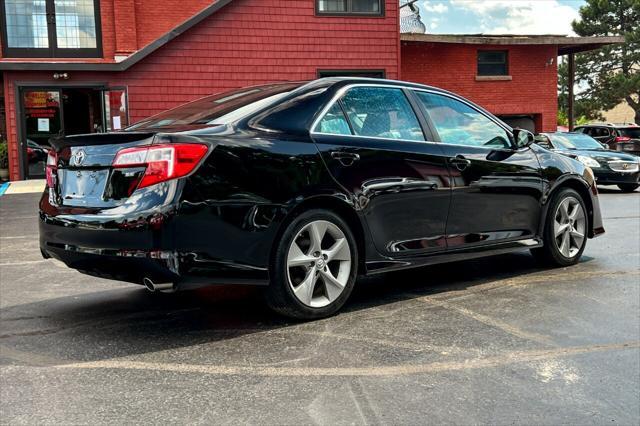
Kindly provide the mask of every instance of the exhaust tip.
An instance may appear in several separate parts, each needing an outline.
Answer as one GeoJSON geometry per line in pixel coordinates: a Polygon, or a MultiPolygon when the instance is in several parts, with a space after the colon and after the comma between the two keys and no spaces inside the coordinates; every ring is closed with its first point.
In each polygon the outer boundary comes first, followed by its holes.
{"type": "Polygon", "coordinates": [[[158,291],[165,293],[171,293],[176,292],[177,288],[175,284],[171,282],[163,283],[156,283],[151,279],[147,277],[143,279],[143,283],[147,290],[153,293],[158,291]]]}
{"type": "Polygon", "coordinates": [[[147,290],[148,290],[153,293],[154,292],[156,291],[155,285],[151,279],[147,277],[146,277],[144,278],[143,279],[143,284],[147,290]]]}

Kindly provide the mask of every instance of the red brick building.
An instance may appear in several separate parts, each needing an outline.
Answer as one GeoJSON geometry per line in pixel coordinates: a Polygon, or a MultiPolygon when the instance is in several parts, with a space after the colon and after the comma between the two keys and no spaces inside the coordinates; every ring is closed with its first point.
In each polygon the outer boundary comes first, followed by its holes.
{"type": "Polygon", "coordinates": [[[10,144],[10,178],[14,180],[42,176],[42,160],[33,149],[58,133],[71,134],[115,130],[153,114],[205,95],[237,87],[274,81],[314,79],[319,76],[349,73],[415,81],[454,90],[502,116],[532,117],[537,131],[554,129],[556,117],[556,62],[561,40],[566,45],[578,43],[575,39],[538,40],[520,45],[505,37],[497,45],[472,42],[468,39],[439,39],[422,35],[400,35],[398,0],[165,0],[161,2],[149,0],[1,0],[0,7],[2,55],[0,59],[4,111],[0,107],[0,131],[10,144]],[[506,64],[493,63],[480,64],[477,51],[508,52],[498,58],[506,64]],[[484,66],[490,74],[494,66],[504,75],[478,76],[478,70],[484,66]]]}

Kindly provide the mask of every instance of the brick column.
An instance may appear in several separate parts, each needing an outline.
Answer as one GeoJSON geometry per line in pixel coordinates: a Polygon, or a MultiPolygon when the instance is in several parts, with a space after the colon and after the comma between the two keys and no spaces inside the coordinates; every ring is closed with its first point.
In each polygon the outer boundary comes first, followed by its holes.
{"type": "Polygon", "coordinates": [[[136,17],[135,4],[135,0],[113,0],[114,6],[114,24],[116,36],[116,45],[115,56],[127,56],[134,52],[138,49],[137,42],[136,17]]]}

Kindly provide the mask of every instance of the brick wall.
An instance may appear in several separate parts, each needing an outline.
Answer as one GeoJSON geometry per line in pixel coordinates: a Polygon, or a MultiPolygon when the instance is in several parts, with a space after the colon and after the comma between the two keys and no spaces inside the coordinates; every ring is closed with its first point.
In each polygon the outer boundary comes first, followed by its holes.
{"type": "MultiPolygon", "coordinates": [[[[316,17],[313,0],[236,0],[123,73],[71,72],[68,83],[98,83],[128,87],[130,119],[132,123],[156,113],[206,95],[237,87],[274,81],[301,80],[315,79],[318,69],[384,69],[388,78],[399,79],[399,28],[397,0],[386,0],[386,18],[316,17]]],[[[37,82],[52,86],[58,84],[52,77],[53,72],[5,72],[5,99],[10,147],[10,171],[12,179],[19,179],[17,134],[15,109],[16,105],[14,82],[37,82]]],[[[115,52],[115,40],[106,34],[103,42],[105,52],[115,52]]],[[[111,2],[103,2],[102,14],[113,13],[111,2]]],[[[147,4],[159,4],[146,0],[137,0],[136,6],[147,4]]],[[[151,36],[139,30],[138,35],[143,40],[151,36]]],[[[136,19],[137,24],[153,25],[143,19],[136,19]]]]}
{"type": "Polygon", "coordinates": [[[402,42],[402,79],[434,86],[452,91],[482,106],[495,114],[504,115],[515,115],[524,114],[538,116],[537,131],[555,131],[557,122],[557,46],[496,46],[482,45],[406,42],[402,42]],[[508,50],[509,64],[509,72],[512,77],[512,81],[476,81],[477,53],[478,48],[489,50],[508,50]]]}

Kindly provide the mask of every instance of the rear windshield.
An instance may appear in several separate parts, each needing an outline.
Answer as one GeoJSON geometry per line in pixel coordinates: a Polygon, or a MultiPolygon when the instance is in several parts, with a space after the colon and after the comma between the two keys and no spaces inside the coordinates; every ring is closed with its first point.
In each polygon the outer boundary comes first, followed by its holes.
{"type": "Polygon", "coordinates": [[[556,148],[563,149],[603,149],[603,146],[598,141],[587,135],[575,133],[571,134],[568,133],[564,134],[554,134],[550,135],[551,141],[556,148]]]}
{"type": "Polygon", "coordinates": [[[632,138],[640,138],[640,127],[636,127],[638,128],[624,128],[618,129],[619,132],[621,136],[632,138]]]}
{"type": "Polygon", "coordinates": [[[249,115],[285,96],[293,90],[300,87],[302,83],[286,83],[261,86],[255,86],[222,93],[206,97],[158,114],[125,129],[130,131],[168,127],[190,125],[224,124],[232,122],[249,115]]]}

